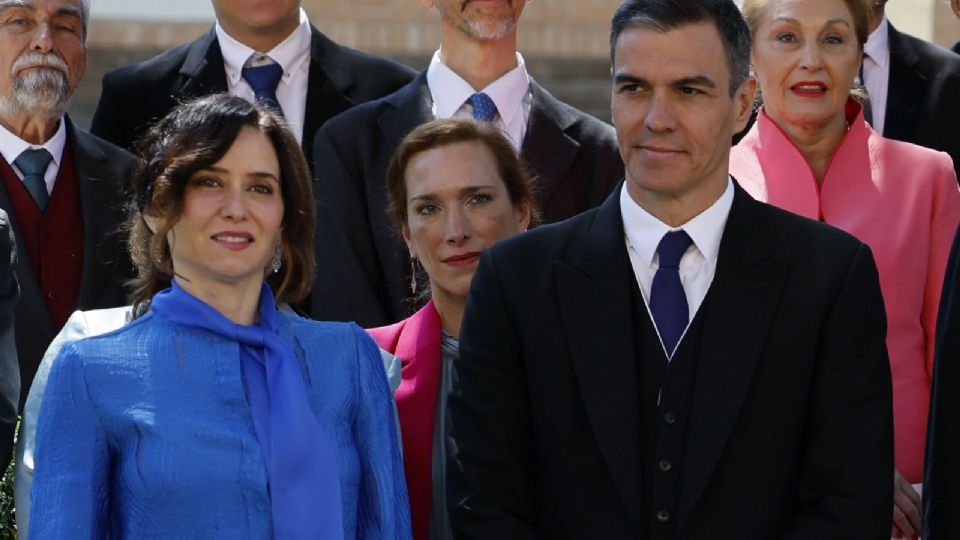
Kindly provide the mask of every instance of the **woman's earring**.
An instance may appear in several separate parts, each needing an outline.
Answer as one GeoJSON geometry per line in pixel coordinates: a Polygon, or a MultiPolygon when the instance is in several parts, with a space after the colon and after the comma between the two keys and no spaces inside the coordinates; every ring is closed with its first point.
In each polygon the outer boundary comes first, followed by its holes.
{"type": "Polygon", "coordinates": [[[273,273],[278,273],[281,268],[282,264],[282,253],[281,249],[279,245],[277,245],[274,256],[272,258],[270,267],[273,273]]]}
{"type": "Polygon", "coordinates": [[[416,258],[411,257],[410,261],[411,265],[411,275],[410,286],[411,294],[416,294],[417,288],[417,281],[416,277],[417,273],[416,264],[416,258]]]}

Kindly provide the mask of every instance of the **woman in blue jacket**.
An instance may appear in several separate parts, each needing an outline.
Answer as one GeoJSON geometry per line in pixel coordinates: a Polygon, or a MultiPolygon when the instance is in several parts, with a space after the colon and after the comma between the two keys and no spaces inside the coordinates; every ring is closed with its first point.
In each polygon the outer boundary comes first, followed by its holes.
{"type": "Polygon", "coordinates": [[[356,325],[308,321],[277,309],[277,303],[298,301],[307,294],[313,276],[313,206],[308,169],[296,141],[274,112],[222,94],[182,105],[152,128],[140,146],[143,168],[134,180],[128,244],[140,274],[134,285],[135,320],[118,331],[66,345],[53,365],[38,422],[30,528],[32,538],[339,538],[389,539],[410,537],[408,506],[389,389],[376,344],[356,325]]]}

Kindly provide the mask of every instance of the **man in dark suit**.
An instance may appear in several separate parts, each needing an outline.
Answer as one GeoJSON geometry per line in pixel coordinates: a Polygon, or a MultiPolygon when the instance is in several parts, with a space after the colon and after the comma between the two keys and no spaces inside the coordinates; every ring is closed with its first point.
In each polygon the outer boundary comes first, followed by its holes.
{"type": "Polygon", "coordinates": [[[864,47],[863,81],[871,100],[868,119],[873,127],[885,137],[947,152],[953,160],[955,169],[960,177],[960,99],[960,56],[941,47],[898,31],[890,24],[885,15],[886,0],[873,2],[874,12],[870,22],[870,35],[864,47]]]}
{"type": "Polygon", "coordinates": [[[14,334],[14,312],[18,297],[19,290],[14,271],[16,259],[16,244],[7,214],[0,208],[0,476],[3,475],[10,461],[13,448],[13,441],[17,420],[20,380],[14,334]]]}
{"type": "Polygon", "coordinates": [[[536,202],[546,223],[564,219],[598,205],[623,176],[612,127],[555,99],[528,76],[523,58],[516,49],[517,25],[526,0],[462,3],[458,0],[419,0],[424,8],[437,7],[442,23],[442,41],[427,70],[397,93],[350,110],[326,123],[317,135],[314,148],[316,171],[315,194],[318,204],[316,238],[317,270],[312,296],[312,317],[323,320],[353,320],[366,327],[391,323],[409,316],[413,307],[410,288],[412,261],[399,235],[387,217],[385,179],[387,166],[400,141],[418,125],[437,118],[471,118],[491,122],[505,132],[537,177],[536,202]]]}
{"type": "Polygon", "coordinates": [[[958,229],[953,244],[945,278],[938,316],[934,365],[924,466],[923,507],[923,540],[944,540],[960,538],[960,426],[960,337],[960,229],[958,229]]]}
{"type": "Polygon", "coordinates": [[[17,242],[16,272],[21,292],[15,315],[16,343],[19,363],[21,407],[45,348],[74,310],[111,307],[125,304],[124,281],[133,275],[133,267],[125,253],[125,241],[117,231],[124,218],[122,191],[135,161],[130,154],[76,127],[65,114],[71,96],[85,72],[87,53],[85,42],[89,3],[78,0],[31,0],[0,5],[0,47],[0,72],[11,74],[0,79],[0,207],[8,214],[17,242]]]}
{"type": "Polygon", "coordinates": [[[449,403],[448,505],[456,538],[541,538],[880,539],[889,534],[892,499],[892,389],[885,344],[885,318],[876,269],[868,246],[838,230],[754,201],[727,176],[730,138],[748,119],[756,82],[748,78],[749,32],[733,0],[627,0],[613,18],[613,116],[627,180],[602,206],[565,222],[524,233],[495,245],[482,256],[467,303],[449,403]]]}
{"type": "Polygon", "coordinates": [[[100,100],[91,127],[93,133],[126,148],[131,148],[149,125],[166,114],[178,103],[191,98],[218,92],[227,92],[251,99],[270,99],[281,108],[309,159],[314,133],[327,119],[359,103],[389,94],[410,81],[416,73],[406,66],[336,44],[309,24],[300,0],[275,0],[253,3],[241,0],[212,0],[217,19],[213,28],[194,41],[177,47],[144,62],[109,72],[104,76],[100,100]],[[258,93],[256,89],[265,78],[271,87],[258,93]]]}

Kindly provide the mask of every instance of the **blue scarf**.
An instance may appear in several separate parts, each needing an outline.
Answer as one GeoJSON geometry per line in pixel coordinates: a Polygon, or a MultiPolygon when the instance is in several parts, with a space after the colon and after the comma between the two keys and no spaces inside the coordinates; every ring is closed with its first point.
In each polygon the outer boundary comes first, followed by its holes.
{"type": "MultiPolygon", "coordinates": [[[[241,372],[250,406],[254,430],[265,459],[271,503],[271,514],[275,538],[279,540],[306,538],[323,539],[343,539],[340,477],[334,450],[336,444],[325,436],[310,406],[300,365],[291,347],[279,337],[276,307],[270,287],[264,282],[260,295],[258,324],[249,326],[235,324],[213,308],[180,288],[174,279],[171,288],[154,295],[150,309],[157,316],[171,323],[185,327],[206,330],[226,339],[239,342],[241,372]]],[[[228,359],[210,358],[206,361],[232,361],[228,359]]]]}

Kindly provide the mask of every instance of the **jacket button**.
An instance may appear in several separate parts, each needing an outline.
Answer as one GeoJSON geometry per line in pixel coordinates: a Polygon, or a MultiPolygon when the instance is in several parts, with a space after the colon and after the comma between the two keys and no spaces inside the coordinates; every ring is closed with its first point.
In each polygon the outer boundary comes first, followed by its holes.
{"type": "Polygon", "coordinates": [[[662,523],[668,522],[670,519],[670,515],[669,511],[665,510],[659,510],[656,515],[657,520],[662,523]]]}
{"type": "Polygon", "coordinates": [[[671,425],[675,424],[677,420],[675,414],[671,411],[669,411],[664,414],[664,420],[666,424],[671,425]]]}
{"type": "Polygon", "coordinates": [[[663,459],[659,461],[658,466],[660,471],[664,472],[668,472],[672,469],[672,465],[671,461],[666,459],[663,459]]]}

